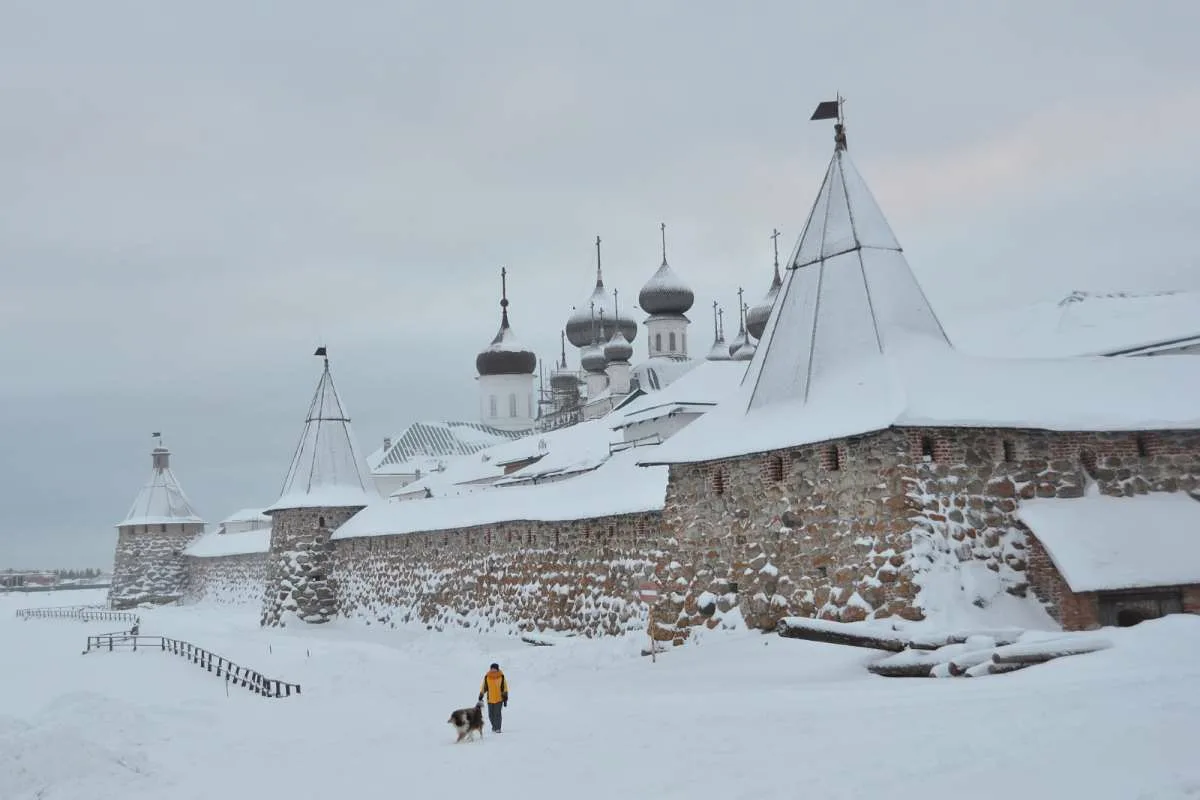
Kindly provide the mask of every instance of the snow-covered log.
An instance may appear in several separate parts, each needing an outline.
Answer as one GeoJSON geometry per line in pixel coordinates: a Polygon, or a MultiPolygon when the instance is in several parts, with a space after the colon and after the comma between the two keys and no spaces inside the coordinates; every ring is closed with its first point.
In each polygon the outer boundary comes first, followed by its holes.
{"type": "Polygon", "coordinates": [[[986,661],[969,668],[963,673],[963,677],[977,677],[981,676],[1002,674],[1023,669],[1033,665],[1027,662],[1001,664],[991,661],[986,661]]]}
{"type": "Polygon", "coordinates": [[[867,666],[869,672],[886,677],[930,677],[933,669],[960,654],[964,649],[962,645],[952,645],[937,651],[915,650],[911,649],[886,657],[867,666]]]}
{"type": "Polygon", "coordinates": [[[527,644],[535,646],[552,646],[556,643],[546,637],[537,634],[531,633],[520,636],[521,641],[527,644]]]}
{"type": "Polygon", "coordinates": [[[985,649],[966,652],[953,658],[946,663],[949,675],[957,677],[966,675],[971,668],[981,664],[991,662],[995,651],[991,649],[985,649]]]}
{"type": "Polygon", "coordinates": [[[909,649],[910,644],[908,639],[889,634],[886,630],[872,631],[859,626],[854,626],[844,623],[801,617],[788,617],[780,620],[776,627],[776,631],[781,637],[881,650],[897,653],[909,649]]]}
{"type": "Polygon", "coordinates": [[[1069,637],[1009,645],[998,648],[991,658],[996,664],[1032,664],[1043,663],[1060,657],[1094,652],[1112,647],[1109,640],[1076,637],[1069,637]]]}

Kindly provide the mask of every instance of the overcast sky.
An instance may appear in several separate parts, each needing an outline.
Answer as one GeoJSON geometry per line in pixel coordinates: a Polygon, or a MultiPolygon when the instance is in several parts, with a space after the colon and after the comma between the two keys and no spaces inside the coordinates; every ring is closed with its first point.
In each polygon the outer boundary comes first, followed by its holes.
{"type": "Polygon", "coordinates": [[[474,356],[498,328],[498,266],[509,266],[512,324],[521,340],[553,359],[562,322],[592,287],[595,235],[603,236],[606,280],[631,299],[658,265],[658,222],[667,222],[670,262],[696,289],[693,344],[710,342],[712,299],[734,308],[739,284],[756,303],[770,281],[770,231],[778,226],[787,250],[798,235],[832,149],[830,125],[807,121],[816,102],[844,94],[851,154],[890,220],[935,310],[1005,305],[1060,297],[1073,290],[1200,288],[1196,246],[1200,127],[1200,4],[1192,2],[746,2],[354,2],[220,0],[192,3],[2,0],[0,8],[0,494],[0,566],[110,566],[114,529],[150,472],[151,431],[163,431],[185,490],[208,521],[276,498],[321,366],[311,351],[325,342],[364,452],[414,420],[477,417],[474,356]]]}

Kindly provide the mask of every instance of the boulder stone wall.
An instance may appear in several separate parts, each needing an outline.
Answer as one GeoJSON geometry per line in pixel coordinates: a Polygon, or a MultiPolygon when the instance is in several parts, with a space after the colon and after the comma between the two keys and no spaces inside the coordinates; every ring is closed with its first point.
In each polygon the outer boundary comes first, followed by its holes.
{"type": "Polygon", "coordinates": [[[1029,539],[1014,514],[1020,500],[1037,497],[1081,498],[1089,483],[1112,496],[1195,489],[1200,471],[1200,431],[1100,433],[968,428],[894,428],[866,435],[722,461],[672,466],[664,513],[664,531],[678,549],[677,561],[664,577],[675,588],[654,610],[661,638],[682,642],[691,628],[737,609],[750,627],[770,629],[784,616],[795,615],[847,621],[895,616],[920,620],[933,596],[919,597],[923,588],[941,580],[939,588],[982,607],[1003,593],[1025,597],[1030,587],[1056,616],[1052,592],[1040,593],[1038,575],[1027,575],[1029,539]]]}
{"type": "Polygon", "coordinates": [[[416,623],[440,630],[447,628],[497,629],[514,632],[537,631],[567,631],[587,636],[616,634],[645,625],[645,609],[633,596],[638,584],[666,568],[669,560],[663,546],[659,513],[642,513],[566,522],[510,522],[452,530],[347,539],[333,541],[333,576],[338,588],[338,612],[345,617],[391,626],[416,623]]]}
{"type": "Polygon", "coordinates": [[[212,603],[224,605],[262,605],[266,582],[267,552],[216,557],[186,557],[186,578],[183,594],[184,603],[212,603]]]}
{"type": "Polygon", "coordinates": [[[270,549],[267,557],[263,607],[260,623],[264,626],[284,626],[290,615],[309,623],[327,622],[335,615],[338,590],[337,580],[331,575],[332,532],[360,510],[359,507],[314,507],[273,511],[270,549]]]}
{"type": "Polygon", "coordinates": [[[162,604],[177,601],[183,595],[187,567],[183,553],[184,547],[204,531],[201,523],[171,523],[165,524],[119,526],[112,581],[108,596],[110,607],[117,609],[131,608],[143,603],[162,604]]]}

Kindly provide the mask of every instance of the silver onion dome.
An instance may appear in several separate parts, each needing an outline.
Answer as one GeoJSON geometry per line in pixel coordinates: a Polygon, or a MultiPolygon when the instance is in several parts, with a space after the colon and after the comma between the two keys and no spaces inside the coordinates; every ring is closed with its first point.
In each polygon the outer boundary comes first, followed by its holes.
{"type": "Polygon", "coordinates": [[[663,240],[662,261],[659,268],[639,292],[639,306],[649,315],[682,315],[690,309],[694,302],[694,292],[669,266],[666,255],[665,234],[665,222],[661,226],[663,240]]]}
{"type": "Polygon", "coordinates": [[[499,375],[530,375],[535,372],[537,363],[536,355],[519,344],[510,326],[507,310],[509,302],[506,296],[506,270],[502,268],[502,297],[501,301],[502,317],[499,330],[488,347],[478,354],[476,360],[477,371],[480,376],[499,375]]]}

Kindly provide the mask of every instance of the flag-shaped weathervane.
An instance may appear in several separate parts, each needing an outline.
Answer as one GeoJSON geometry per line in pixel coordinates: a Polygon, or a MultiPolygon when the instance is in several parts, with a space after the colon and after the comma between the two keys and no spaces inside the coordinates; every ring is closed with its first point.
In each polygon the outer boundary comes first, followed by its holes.
{"type": "Polygon", "coordinates": [[[152,438],[161,438],[162,435],[161,432],[153,432],[152,434],[152,438]]]}
{"type": "Polygon", "coordinates": [[[327,357],[327,348],[324,346],[320,346],[315,350],[314,356],[323,357],[327,357]]]}
{"type": "Polygon", "coordinates": [[[831,119],[836,120],[835,129],[835,146],[837,150],[846,150],[846,139],[842,114],[842,106],[844,99],[839,95],[835,101],[824,101],[820,102],[810,118],[810,121],[831,119]]]}

